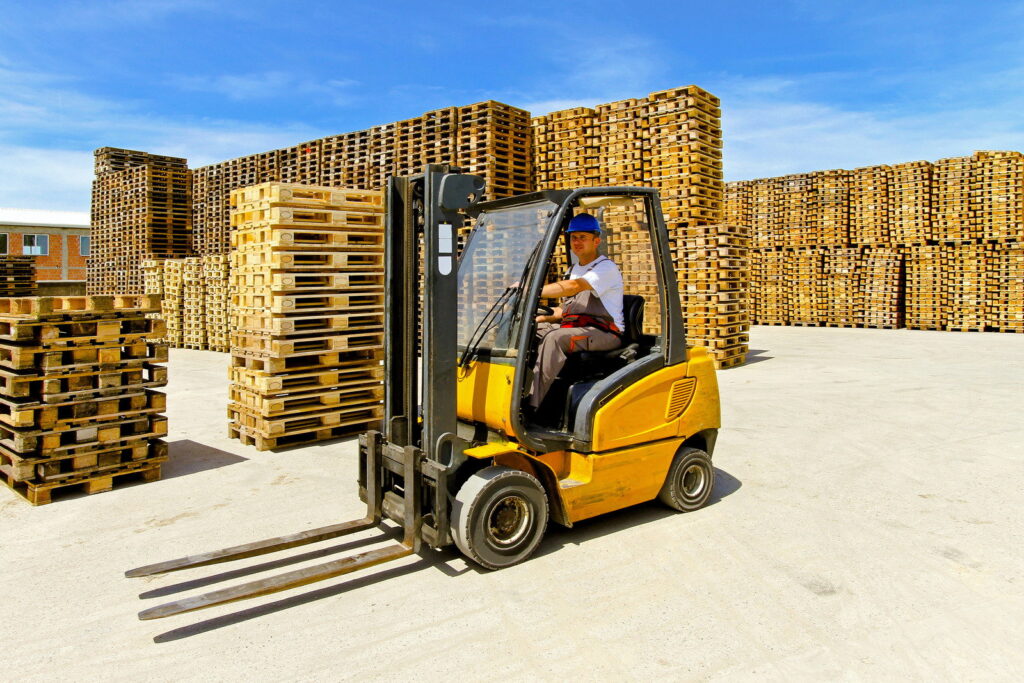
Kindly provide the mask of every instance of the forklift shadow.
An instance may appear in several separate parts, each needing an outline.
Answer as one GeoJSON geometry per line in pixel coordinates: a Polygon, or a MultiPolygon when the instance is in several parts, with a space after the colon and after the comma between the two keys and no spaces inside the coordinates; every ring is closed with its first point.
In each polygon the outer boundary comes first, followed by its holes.
{"type": "MultiPolygon", "coordinates": [[[[654,500],[580,522],[568,529],[552,524],[536,556],[540,556],[555,552],[565,546],[580,545],[588,541],[680,514],[657,500],[654,500]]],[[[718,503],[741,488],[742,482],[723,470],[715,467],[715,484],[711,496],[703,509],[718,503]]],[[[687,514],[696,515],[701,514],[701,509],[687,514]]]]}
{"type": "MultiPolygon", "coordinates": [[[[154,637],[154,643],[171,642],[270,615],[281,611],[370,586],[395,578],[434,568],[450,576],[457,576],[470,571],[469,565],[463,569],[455,569],[448,564],[460,555],[448,549],[435,552],[424,549],[419,556],[410,556],[416,561],[380,571],[337,577],[340,583],[297,595],[292,595],[273,602],[205,620],[167,631],[154,637]]],[[[156,598],[195,589],[302,562],[313,560],[379,543],[383,540],[400,541],[403,532],[398,526],[383,526],[384,536],[377,534],[339,544],[335,546],[246,567],[145,592],[139,595],[140,599],[156,598]]]]}
{"type": "MultiPolygon", "coordinates": [[[[167,631],[154,637],[154,643],[171,642],[270,615],[278,612],[424,570],[435,569],[453,578],[472,571],[481,574],[492,573],[463,558],[453,546],[434,551],[424,548],[410,563],[376,572],[338,577],[339,583],[228,614],[215,617],[167,631]]],[[[578,523],[573,529],[564,529],[552,523],[536,555],[541,556],[554,552],[567,545],[576,545],[611,534],[678,514],[657,501],[652,501],[578,523]]],[[[383,527],[384,536],[377,534],[327,547],[146,591],[139,595],[140,599],[160,598],[255,574],[354,550],[386,540],[400,541],[402,532],[399,527],[389,524],[383,527]]],[[[715,486],[706,507],[718,503],[743,486],[739,480],[719,468],[715,468],[715,486]]],[[[701,514],[699,510],[689,514],[701,514]]]]}
{"type": "Polygon", "coordinates": [[[247,460],[243,457],[187,439],[182,439],[168,443],[168,460],[162,467],[162,479],[168,479],[218,468],[247,460]]]}

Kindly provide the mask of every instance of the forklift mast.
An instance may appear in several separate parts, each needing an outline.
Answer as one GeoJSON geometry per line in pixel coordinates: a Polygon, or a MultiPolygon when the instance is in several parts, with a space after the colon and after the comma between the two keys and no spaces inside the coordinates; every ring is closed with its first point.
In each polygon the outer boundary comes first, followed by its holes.
{"type": "MultiPolygon", "coordinates": [[[[387,189],[388,215],[386,230],[385,366],[384,425],[377,444],[366,443],[366,449],[381,449],[382,470],[375,487],[383,490],[381,503],[386,516],[399,521],[405,516],[411,493],[428,496],[424,509],[428,514],[422,532],[433,547],[450,543],[448,517],[449,473],[453,467],[457,442],[456,389],[458,292],[457,237],[466,215],[462,214],[483,195],[484,181],[476,176],[460,174],[449,166],[431,164],[419,175],[389,178],[387,189]],[[426,484],[419,493],[407,479],[403,462],[412,457],[426,484]],[[394,494],[395,488],[403,490],[404,496],[394,494]]],[[[367,494],[366,470],[374,460],[372,452],[361,458],[360,486],[367,494]]]]}

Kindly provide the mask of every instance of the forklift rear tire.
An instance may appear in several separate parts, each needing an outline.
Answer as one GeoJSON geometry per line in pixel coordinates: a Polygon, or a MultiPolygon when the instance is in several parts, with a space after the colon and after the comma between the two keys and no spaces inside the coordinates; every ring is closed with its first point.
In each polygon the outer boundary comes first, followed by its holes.
{"type": "Polygon", "coordinates": [[[548,521],[548,506],[545,492],[539,481],[528,472],[500,466],[490,466],[472,475],[459,490],[452,507],[452,533],[457,547],[470,559],[488,569],[499,569],[514,565],[530,557],[541,543],[548,521]]]}
{"type": "Polygon", "coordinates": [[[677,452],[671,465],[668,474],[658,497],[661,501],[670,507],[683,512],[693,511],[704,506],[710,497],[714,484],[714,471],[710,456],[704,451],[690,447],[683,447],[677,452]]]}

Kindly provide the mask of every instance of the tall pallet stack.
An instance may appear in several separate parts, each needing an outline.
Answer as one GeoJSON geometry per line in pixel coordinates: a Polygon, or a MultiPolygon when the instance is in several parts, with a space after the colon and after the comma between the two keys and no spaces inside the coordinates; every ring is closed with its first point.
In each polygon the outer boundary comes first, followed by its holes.
{"type": "Polygon", "coordinates": [[[980,235],[977,231],[971,208],[971,185],[973,162],[971,156],[939,159],[933,166],[932,193],[932,239],[942,241],[959,242],[976,239],[980,235]]]}
{"type": "Polygon", "coordinates": [[[813,232],[815,245],[834,247],[843,247],[849,244],[850,200],[850,172],[838,169],[812,173],[812,219],[814,228],[813,232]]]}
{"type": "Polygon", "coordinates": [[[167,259],[162,261],[163,265],[163,289],[162,312],[166,325],[166,339],[170,347],[183,348],[185,340],[183,314],[184,292],[184,259],[167,259]]]}
{"type": "Polygon", "coordinates": [[[643,184],[646,160],[649,151],[647,143],[647,130],[644,111],[646,101],[634,98],[595,106],[594,117],[597,168],[601,170],[602,175],[594,180],[602,185],[619,186],[637,186],[643,184]]]}
{"type": "Polygon", "coordinates": [[[988,289],[988,316],[991,323],[998,331],[1024,333],[1024,241],[1000,244],[989,244],[990,253],[989,257],[993,265],[989,272],[988,289]]]}
{"type": "Polygon", "coordinates": [[[535,181],[537,189],[570,189],[600,184],[597,179],[598,144],[595,111],[589,108],[581,107],[552,113],[533,120],[533,142],[535,161],[535,181]]]}
{"type": "Polygon", "coordinates": [[[1024,222],[1024,153],[1009,151],[979,151],[974,154],[970,192],[971,210],[976,219],[979,237],[988,240],[1019,240],[1024,222]]]}
{"type": "Polygon", "coordinates": [[[892,169],[884,164],[854,169],[850,175],[850,212],[849,231],[851,244],[860,246],[883,245],[890,245],[890,214],[891,208],[889,190],[892,177],[892,169]]]}
{"type": "MultiPolygon", "coordinates": [[[[661,320],[660,295],[656,272],[652,263],[652,247],[649,228],[642,202],[633,201],[629,206],[609,207],[600,212],[603,223],[602,242],[607,248],[607,254],[616,264],[621,272],[626,293],[644,297],[644,333],[661,334],[661,320]]],[[[563,279],[567,266],[561,253],[557,255],[557,269],[550,274],[552,279],[563,279]]]]}
{"type": "Polygon", "coordinates": [[[758,295],[757,318],[753,321],[758,324],[775,325],[789,324],[791,320],[791,306],[794,289],[790,280],[787,266],[791,252],[781,249],[755,249],[755,260],[759,265],[756,272],[760,274],[756,289],[758,295]]]}
{"type": "Polygon", "coordinates": [[[903,325],[903,253],[897,248],[873,247],[866,249],[861,264],[860,278],[861,296],[861,306],[855,318],[859,325],[871,328],[894,329],[903,325]]]}
{"type": "Polygon", "coordinates": [[[202,257],[202,266],[204,297],[204,306],[203,317],[205,324],[206,349],[213,351],[228,352],[230,347],[230,320],[229,315],[231,295],[229,272],[229,256],[220,254],[213,254],[202,257]]]}
{"type": "Polygon", "coordinates": [[[717,368],[727,368],[742,364],[747,356],[749,337],[749,322],[746,283],[749,279],[749,227],[722,225],[688,226],[677,248],[676,271],[685,318],[688,342],[693,345],[706,347],[715,360],[717,368]]]}
{"type": "Polygon", "coordinates": [[[944,274],[945,295],[947,304],[946,329],[953,331],[983,331],[989,326],[987,299],[987,274],[990,269],[987,258],[988,252],[986,245],[977,243],[964,243],[949,246],[947,264],[944,274]]]}
{"type": "Polygon", "coordinates": [[[750,181],[749,199],[750,203],[750,208],[749,212],[752,230],[752,247],[758,249],[768,249],[783,246],[783,231],[776,229],[776,225],[781,222],[779,207],[780,185],[780,179],[769,178],[750,181]]]}
{"type": "Polygon", "coordinates": [[[0,297],[23,296],[31,296],[36,292],[37,288],[35,277],[35,256],[14,256],[8,255],[0,257],[0,297]]]}
{"type": "Polygon", "coordinates": [[[661,194],[663,212],[671,234],[680,234],[684,227],[720,223],[723,215],[724,185],[722,178],[722,141],[720,99],[695,85],[648,94],[645,111],[649,155],[645,163],[646,184],[657,188],[661,194]]]}
{"type": "Polygon", "coordinates": [[[184,159],[154,155],[128,150],[102,148],[95,152],[97,176],[94,182],[91,220],[92,236],[92,252],[87,264],[87,289],[90,294],[138,294],[143,292],[141,261],[145,259],[174,257],[187,255],[191,247],[191,178],[184,159]]]}
{"type": "Polygon", "coordinates": [[[182,295],[181,304],[182,338],[183,345],[185,349],[202,350],[206,348],[205,287],[203,260],[199,257],[189,257],[182,260],[182,295]]]}
{"type": "Polygon", "coordinates": [[[777,223],[774,227],[776,233],[779,246],[792,247],[817,246],[817,239],[815,221],[812,215],[812,186],[813,180],[810,174],[794,174],[777,178],[776,195],[776,208],[777,223]]]}
{"type": "Polygon", "coordinates": [[[814,326],[820,324],[824,318],[823,263],[823,249],[811,247],[784,252],[786,256],[785,270],[788,284],[791,288],[789,313],[788,317],[791,324],[814,326]]]}
{"type": "Polygon", "coordinates": [[[863,308],[862,267],[863,259],[860,248],[836,248],[825,250],[823,256],[823,285],[820,289],[823,299],[821,308],[824,324],[837,327],[853,327],[859,323],[858,314],[863,308]]]}
{"type": "Polygon", "coordinates": [[[922,245],[933,239],[932,228],[932,181],[933,165],[925,160],[892,165],[892,175],[890,187],[890,201],[892,220],[890,227],[892,243],[899,246],[907,246],[922,245]]]}
{"type": "Polygon", "coordinates": [[[905,326],[912,329],[944,330],[947,322],[948,297],[945,274],[945,270],[949,265],[949,247],[941,245],[912,246],[907,251],[906,277],[907,281],[905,326]]]}
{"type": "Polygon", "coordinates": [[[193,170],[192,214],[194,225],[194,252],[200,256],[230,253],[229,193],[235,190],[265,182],[297,183],[306,185],[372,189],[383,189],[389,177],[398,174],[420,173],[426,163],[448,163],[486,178],[486,198],[498,198],[530,192],[534,187],[531,121],[527,111],[498,102],[488,101],[469,105],[435,110],[411,119],[309,141],[295,146],[234,159],[193,170]]]}
{"type": "Polygon", "coordinates": [[[160,478],[162,464],[167,461],[165,395],[154,390],[166,384],[167,346],[150,340],[163,335],[163,322],[146,316],[159,311],[159,299],[153,295],[128,296],[0,298],[0,479],[34,505],[49,503],[55,490],[78,489],[90,494],[105,491],[134,474],[148,482],[160,478]]]}
{"type": "Polygon", "coordinates": [[[264,450],[337,437],[375,427],[381,418],[384,281],[383,193],[269,183],[232,192],[232,278],[237,289],[232,302],[233,315],[230,420],[229,435],[264,450]]]}

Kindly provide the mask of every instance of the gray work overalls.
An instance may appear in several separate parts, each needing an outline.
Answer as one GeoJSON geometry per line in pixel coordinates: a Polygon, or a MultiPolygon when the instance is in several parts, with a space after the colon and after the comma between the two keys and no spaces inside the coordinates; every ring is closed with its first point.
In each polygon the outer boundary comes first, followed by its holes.
{"type": "MultiPolygon", "coordinates": [[[[539,342],[537,361],[535,365],[529,404],[534,410],[539,407],[558,374],[564,366],[569,353],[585,351],[608,351],[621,346],[621,337],[617,334],[589,326],[583,327],[561,327],[561,323],[538,323],[535,337],[539,342]]],[[[568,314],[583,315],[601,319],[614,328],[614,320],[594,291],[588,289],[565,299],[562,305],[563,317],[568,314]]],[[[602,259],[598,257],[583,275],[593,269],[602,259]]]]}

